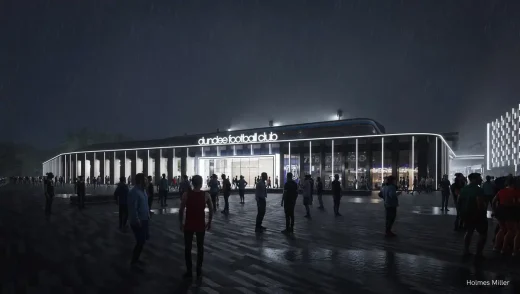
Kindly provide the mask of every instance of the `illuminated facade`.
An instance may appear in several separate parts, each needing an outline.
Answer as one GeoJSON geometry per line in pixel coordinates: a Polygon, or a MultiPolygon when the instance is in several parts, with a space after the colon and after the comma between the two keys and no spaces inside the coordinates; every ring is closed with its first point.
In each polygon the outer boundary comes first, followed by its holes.
{"type": "Polygon", "coordinates": [[[439,134],[422,133],[386,134],[383,126],[370,119],[352,119],[334,121],[195,135],[188,135],[159,140],[94,145],[84,150],[61,154],[43,163],[43,173],[51,171],[56,175],[63,175],[67,181],[81,175],[88,177],[100,176],[103,182],[106,176],[110,177],[109,184],[117,183],[120,177],[133,178],[136,173],[142,172],[156,178],[165,173],[169,179],[185,174],[191,176],[198,174],[205,178],[213,174],[225,174],[233,178],[243,176],[252,187],[255,178],[266,171],[274,187],[277,178],[280,186],[284,183],[288,172],[292,172],[298,179],[309,173],[313,178],[322,177],[326,189],[330,189],[330,180],[334,174],[339,174],[344,190],[363,190],[378,189],[384,177],[391,175],[401,178],[408,178],[411,185],[414,177],[432,177],[436,187],[442,175],[448,173],[449,162],[455,155],[445,139],[439,134]]]}
{"type": "Polygon", "coordinates": [[[520,104],[516,109],[512,108],[511,112],[507,112],[492,122],[487,124],[486,129],[486,169],[497,175],[503,175],[511,173],[516,175],[520,158],[520,104]]]}

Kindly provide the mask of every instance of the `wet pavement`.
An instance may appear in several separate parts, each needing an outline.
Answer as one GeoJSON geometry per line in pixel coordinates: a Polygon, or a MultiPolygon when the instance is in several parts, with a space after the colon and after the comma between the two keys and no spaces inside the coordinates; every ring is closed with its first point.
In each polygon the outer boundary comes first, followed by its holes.
{"type": "MultiPolygon", "coordinates": [[[[238,196],[231,195],[229,217],[216,213],[212,229],[206,235],[204,279],[185,282],[181,277],[184,272],[183,236],[179,229],[178,214],[178,200],[169,200],[168,209],[159,209],[156,201],[150,228],[151,237],[142,254],[145,264],[137,269],[130,269],[129,260],[134,242],[131,232],[120,232],[117,228],[118,217],[116,204],[92,205],[81,211],[69,204],[69,198],[55,198],[53,217],[47,221],[43,212],[44,203],[41,188],[8,185],[0,188],[0,293],[520,293],[520,262],[492,254],[490,244],[485,248],[488,259],[480,263],[461,258],[463,234],[452,231],[454,207],[446,215],[439,210],[440,194],[402,195],[395,228],[398,237],[390,240],[383,238],[384,224],[383,209],[378,197],[343,197],[341,209],[342,217],[334,217],[332,213],[332,198],[324,195],[326,211],[317,210],[317,198],[312,209],[312,220],[302,218],[305,212],[300,196],[296,210],[295,235],[289,238],[280,233],[285,223],[280,195],[268,194],[268,205],[264,225],[269,229],[262,235],[254,234],[256,204],[252,195],[246,195],[246,204],[238,204],[238,196]],[[491,286],[471,286],[487,283],[491,286]],[[493,286],[494,282],[508,285],[493,286]]],[[[490,235],[495,224],[490,220],[490,235]]]]}

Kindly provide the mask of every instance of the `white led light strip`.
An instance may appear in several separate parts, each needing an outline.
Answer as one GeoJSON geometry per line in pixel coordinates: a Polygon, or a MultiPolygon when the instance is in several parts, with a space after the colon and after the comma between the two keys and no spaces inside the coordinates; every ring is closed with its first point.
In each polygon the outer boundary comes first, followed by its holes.
{"type": "MultiPolygon", "coordinates": [[[[333,140],[349,139],[364,138],[376,138],[380,137],[403,136],[435,136],[439,138],[447,147],[449,149],[450,155],[456,158],[457,156],[446,141],[440,134],[428,133],[398,133],[394,134],[367,135],[359,136],[354,136],[332,137],[324,137],[316,138],[298,139],[282,140],[278,140],[277,143],[282,142],[295,142],[310,141],[333,140]]],[[[44,164],[60,156],[67,154],[77,154],[99,152],[117,152],[122,151],[145,150],[150,150],[168,148],[179,148],[200,147],[200,145],[179,145],[175,146],[158,146],[143,148],[110,149],[102,150],[78,151],[72,152],[62,153],[42,163],[44,164]]],[[[234,144],[220,145],[221,146],[244,145],[241,143],[234,144]]]]}

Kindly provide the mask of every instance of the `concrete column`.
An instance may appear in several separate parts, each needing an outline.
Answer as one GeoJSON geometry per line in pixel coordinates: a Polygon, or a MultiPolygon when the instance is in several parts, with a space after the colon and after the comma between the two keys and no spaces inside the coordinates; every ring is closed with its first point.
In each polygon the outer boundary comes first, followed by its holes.
{"type": "Polygon", "coordinates": [[[157,149],[159,150],[155,150],[154,156],[155,160],[155,177],[153,178],[154,182],[154,186],[157,182],[162,176],[160,172],[161,160],[161,149],[157,149]]]}
{"type": "Polygon", "coordinates": [[[299,142],[297,146],[298,146],[299,159],[299,163],[300,179],[303,180],[304,178],[305,173],[304,170],[305,166],[304,163],[304,159],[305,153],[308,153],[308,149],[304,148],[304,142],[299,142]]]}
{"type": "Polygon", "coordinates": [[[97,176],[95,173],[95,167],[96,153],[94,152],[89,154],[90,164],[90,174],[91,182],[92,184],[92,180],[96,178],[97,176]]]}
{"type": "Polygon", "coordinates": [[[181,148],[181,153],[180,151],[181,157],[181,176],[182,176],[186,175],[187,169],[187,148],[181,148]]]}
{"type": "Polygon", "coordinates": [[[73,166],[73,181],[77,179],[78,175],[78,163],[77,165],[78,161],[78,154],[76,153],[74,157],[73,166]]]}
{"type": "Polygon", "coordinates": [[[398,169],[399,155],[399,138],[395,136],[396,137],[391,137],[391,146],[391,155],[392,153],[391,160],[392,174],[399,182],[399,173],[398,169]]]}
{"type": "Polygon", "coordinates": [[[65,176],[64,161],[64,155],[60,155],[62,156],[59,156],[60,170],[60,176],[65,176]]]}
{"type": "Polygon", "coordinates": [[[149,167],[150,151],[151,150],[146,150],[144,151],[143,166],[143,172],[146,177],[150,175],[149,167]]]}
{"type": "MultiPolygon", "coordinates": [[[[284,161],[284,155],[287,154],[287,146],[285,142],[280,142],[280,146],[279,167],[279,172],[278,170],[279,176],[279,183],[278,181],[279,187],[283,187],[286,179],[285,178],[285,171],[284,166],[285,168],[284,161]]],[[[271,183],[274,185],[274,182],[271,183]]]]}
{"type": "Polygon", "coordinates": [[[339,163],[341,167],[341,175],[342,179],[343,179],[341,183],[342,185],[342,189],[345,190],[347,189],[347,172],[346,174],[347,168],[348,146],[347,141],[342,139],[341,143],[340,148],[341,157],[343,158],[343,162],[339,163]]]}
{"type": "Polygon", "coordinates": [[[131,162],[131,176],[132,182],[135,182],[135,176],[138,172],[137,171],[137,158],[138,160],[137,150],[133,151],[129,151],[129,155],[131,162]]]}
{"type": "Polygon", "coordinates": [[[113,184],[117,183],[117,179],[115,179],[115,161],[116,157],[115,156],[116,152],[108,152],[110,153],[106,153],[108,160],[109,158],[109,163],[111,168],[109,168],[109,173],[110,171],[109,178],[109,183],[107,184],[113,184]]]}
{"type": "Polygon", "coordinates": [[[173,177],[173,160],[174,156],[173,155],[174,149],[168,149],[170,150],[165,149],[166,154],[167,158],[167,165],[168,177],[168,181],[171,181],[173,177]]]}
{"type": "Polygon", "coordinates": [[[428,145],[426,139],[428,138],[425,136],[417,136],[417,142],[415,145],[416,150],[415,151],[418,155],[418,180],[419,180],[423,177],[427,177],[428,161],[428,145]]]}
{"type": "Polygon", "coordinates": [[[323,177],[327,176],[324,174],[325,166],[325,158],[326,154],[325,150],[327,147],[324,141],[321,141],[320,144],[320,176],[322,179],[323,184],[325,185],[325,178],[323,177]]]}
{"type": "MultiPolygon", "coordinates": [[[[369,177],[365,179],[367,180],[369,189],[373,190],[372,174],[373,164],[373,139],[369,137],[366,141],[367,154],[368,166],[368,175],[364,175],[369,177]]],[[[375,140],[379,143],[378,146],[380,146],[380,137],[375,140]]]]}
{"type": "Polygon", "coordinates": [[[106,154],[104,151],[102,154],[102,159],[100,155],[100,169],[101,183],[106,184],[108,184],[105,182],[106,172],[106,165],[105,167],[106,161],[106,154]]]}
{"type": "MultiPolygon", "coordinates": [[[[127,180],[127,177],[125,172],[126,158],[126,151],[120,152],[120,154],[118,157],[116,153],[117,158],[120,160],[120,165],[119,170],[120,168],[120,173],[119,177],[125,177],[125,180],[127,180]]],[[[116,179],[116,183],[119,182],[119,179],[116,179]]],[[[126,183],[129,184],[131,183],[126,183]]]]}
{"type": "Polygon", "coordinates": [[[82,157],[83,157],[82,172],[83,176],[84,174],[85,179],[90,176],[89,172],[87,175],[87,170],[86,166],[87,167],[86,163],[87,157],[87,153],[84,153],[82,157]]]}

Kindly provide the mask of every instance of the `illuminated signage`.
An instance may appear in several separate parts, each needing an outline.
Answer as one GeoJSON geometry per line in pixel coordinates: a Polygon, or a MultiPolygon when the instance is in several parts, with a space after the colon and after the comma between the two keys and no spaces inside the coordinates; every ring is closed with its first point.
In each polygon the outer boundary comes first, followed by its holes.
{"type": "Polygon", "coordinates": [[[251,135],[247,135],[243,134],[236,136],[230,135],[226,137],[222,137],[218,136],[211,138],[207,138],[203,137],[198,140],[198,145],[221,145],[226,144],[249,143],[256,143],[276,141],[278,140],[278,134],[271,132],[268,134],[265,132],[260,134],[256,133],[251,135]]]}

